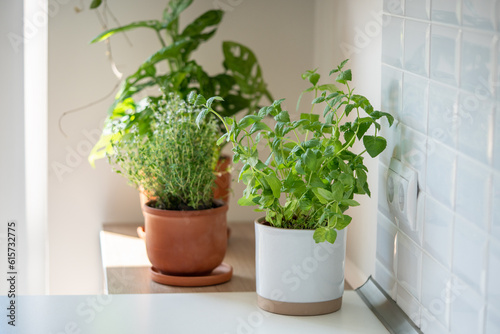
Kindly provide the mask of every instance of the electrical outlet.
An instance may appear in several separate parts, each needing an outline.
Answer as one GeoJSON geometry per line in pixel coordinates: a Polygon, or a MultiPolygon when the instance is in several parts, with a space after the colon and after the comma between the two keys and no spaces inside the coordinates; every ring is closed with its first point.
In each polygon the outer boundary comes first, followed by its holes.
{"type": "Polygon", "coordinates": [[[412,230],[416,230],[418,186],[417,180],[418,176],[417,172],[413,169],[400,161],[392,158],[390,164],[387,177],[387,199],[391,213],[400,221],[407,223],[412,230]]]}

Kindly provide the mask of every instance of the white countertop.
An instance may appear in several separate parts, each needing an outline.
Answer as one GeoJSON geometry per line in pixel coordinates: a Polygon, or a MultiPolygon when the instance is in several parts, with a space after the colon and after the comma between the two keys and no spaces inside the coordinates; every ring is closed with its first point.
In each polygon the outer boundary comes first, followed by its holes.
{"type": "Polygon", "coordinates": [[[345,291],[342,309],[334,314],[308,317],[296,317],[276,315],[263,311],[256,306],[256,292],[165,294],[108,295],[92,296],[20,296],[17,300],[17,325],[15,329],[7,325],[6,306],[9,301],[5,295],[0,297],[1,320],[0,333],[30,334],[32,333],[63,334],[110,334],[201,333],[205,334],[214,333],[222,334],[283,333],[291,334],[316,333],[368,333],[372,334],[389,333],[354,291],[345,291]]]}

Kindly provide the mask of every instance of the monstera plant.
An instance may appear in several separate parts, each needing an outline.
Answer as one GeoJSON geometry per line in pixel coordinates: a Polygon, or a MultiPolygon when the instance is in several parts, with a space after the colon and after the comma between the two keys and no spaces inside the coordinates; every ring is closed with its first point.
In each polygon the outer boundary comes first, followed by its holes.
{"type": "MultiPolygon", "coordinates": [[[[158,39],[160,48],[138,67],[136,71],[125,78],[112,104],[109,108],[102,135],[89,156],[89,161],[93,166],[95,161],[113,153],[112,146],[113,142],[127,143],[132,137],[136,140],[136,131],[145,138],[152,136],[152,112],[148,105],[157,103],[162,96],[173,93],[185,100],[192,90],[206,96],[220,95],[226,101],[218,106],[217,112],[224,116],[232,116],[239,112],[254,113],[262,97],[272,98],[263,79],[261,68],[254,53],[248,48],[236,42],[226,41],[222,43],[224,72],[210,76],[193,57],[193,53],[200,45],[213,37],[224,14],[222,10],[208,10],[180,30],[180,17],[182,12],[192,4],[194,0],[170,0],[164,11],[161,19],[135,22],[104,31],[95,37],[90,43],[95,43],[105,41],[116,34],[138,29],[149,29],[158,39]]],[[[90,8],[97,8],[102,4],[102,0],[94,0],[90,8]]],[[[219,124],[222,131],[225,127],[219,124]]]]}

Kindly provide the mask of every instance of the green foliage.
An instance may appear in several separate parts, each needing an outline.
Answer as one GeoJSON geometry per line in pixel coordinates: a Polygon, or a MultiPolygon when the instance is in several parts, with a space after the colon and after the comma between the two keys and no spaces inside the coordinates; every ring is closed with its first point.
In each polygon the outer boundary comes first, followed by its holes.
{"type": "MultiPolygon", "coordinates": [[[[109,110],[102,137],[90,153],[89,161],[93,166],[95,160],[102,158],[111,152],[112,141],[126,141],[130,129],[138,126],[147,138],[151,135],[152,115],[133,100],[149,87],[158,88],[159,96],[148,96],[142,104],[150,100],[156,100],[162,95],[174,93],[185,99],[190,92],[194,91],[205,96],[221,96],[226,103],[216,105],[216,112],[228,117],[245,110],[249,113],[256,111],[262,96],[266,96],[272,102],[272,98],[263,79],[261,68],[253,52],[248,48],[236,42],[226,41],[222,43],[224,72],[211,76],[192,58],[192,54],[200,45],[213,37],[224,14],[222,10],[210,10],[202,14],[180,31],[179,26],[180,15],[194,1],[190,0],[170,0],[164,12],[161,20],[140,21],[104,31],[94,38],[91,43],[104,41],[116,34],[132,30],[145,28],[154,32],[158,38],[161,48],[150,56],[135,72],[125,78],[109,110]],[[114,132],[117,122],[121,123],[121,135],[114,132]],[[167,64],[167,72],[160,70],[167,64]]],[[[94,1],[92,5],[99,6],[100,1],[94,1]]],[[[223,130],[222,124],[218,124],[223,130]]]]}
{"type": "MultiPolygon", "coordinates": [[[[309,81],[312,86],[303,92],[315,92],[310,113],[301,114],[299,120],[292,120],[288,112],[282,109],[282,100],[275,101],[272,105],[262,108],[257,115],[249,115],[238,121],[227,117],[223,119],[228,132],[221,139],[232,143],[234,155],[233,160],[243,164],[239,178],[247,186],[243,193],[243,197],[237,202],[241,205],[257,205],[259,210],[266,212],[266,221],[276,227],[296,229],[315,229],[314,238],[316,242],[327,241],[334,244],[338,230],[343,230],[351,221],[351,217],[344,213],[349,207],[360,205],[354,199],[354,195],[370,194],[366,174],[368,170],[364,163],[363,153],[368,152],[371,157],[375,157],[385,149],[386,140],[376,134],[381,126],[379,120],[384,116],[392,126],[393,117],[389,114],[375,110],[364,96],[354,94],[348,83],[352,80],[351,69],[344,70],[345,61],[330,73],[337,73],[336,82],[345,86],[344,91],[331,84],[319,85],[320,76],[315,70],[304,73],[302,78],[309,81]],[[366,149],[362,152],[353,152],[353,146],[357,139],[362,141],[366,149]],[[323,120],[312,111],[323,106],[323,120]],[[274,128],[264,122],[267,116],[274,118],[274,128]],[[347,116],[353,112],[356,116],[353,122],[347,122],[347,116]],[[373,129],[374,135],[365,135],[369,129],[373,129]],[[261,141],[266,145],[266,150],[261,150],[261,141]]],[[[204,105],[207,109],[203,115],[210,111],[222,119],[210,106],[204,105]]]]}
{"type": "Polygon", "coordinates": [[[220,133],[215,118],[200,120],[197,125],[195,121],[201,110],[192,103],[183,101],[173,93],[166,97],[151,101],[145,108],[150,114],[153,134],[149,139],[144,138],[137,127],[130,130],[127,141],[115,141],[112,145],[113,152],[109,155],[111,164],[118,166],[117,172],[122,174],[137,187],[142,187],[146,193],[157,198],[155,205],[159,209],[180,210],[204,209],[212,207],[213,191],[215,176],[214,172],[220,149],[215,144],[220,133]]]}

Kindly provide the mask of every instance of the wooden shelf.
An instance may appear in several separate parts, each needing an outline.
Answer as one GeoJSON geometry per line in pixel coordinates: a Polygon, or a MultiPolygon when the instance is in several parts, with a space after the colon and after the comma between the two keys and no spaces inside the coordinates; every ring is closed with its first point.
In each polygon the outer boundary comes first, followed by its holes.
{"type": "Polygon", "coordinates": [[[110,294],[134,294],[157,293],[180,293],[203,292],[244,292],[255,291],[255,240],[253,223],[229,223],[230,233],[227,251],[224,261],[233,267],[233,278],[228,282],[223,284],[205,287],[178,287],[163,285],[152,281],[150,277],[150,264],[147,258],[144,242],[138,238],[136,231],[139,225],[127,224],[104,224],[101,234],[101,248],[103,268],[105,275],[104,290],[110,294]]]}
{"type": "MultiPolygon", "coordinates": [[[[110,294],[133,294],[211,292],[255,292],[255,236],[253,223],[229,223],[230,233],[226,255],[224,261],[233,267],[233,276],[231,280],[223,284],[205,287],[179,287],[163,285],[152,281],[150,275],[150,263],[147,257],[144,241],[138,238],[136,230],[139,225],[127,224],[104,224],[100,235],[102,259],[104,274],[104,292],[110,294]]],[[[345,281],[345,290],[353,290],[350,286],[345,281]]]]}

